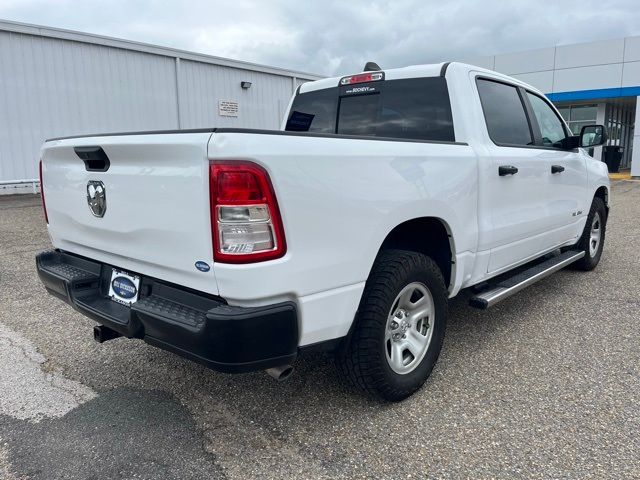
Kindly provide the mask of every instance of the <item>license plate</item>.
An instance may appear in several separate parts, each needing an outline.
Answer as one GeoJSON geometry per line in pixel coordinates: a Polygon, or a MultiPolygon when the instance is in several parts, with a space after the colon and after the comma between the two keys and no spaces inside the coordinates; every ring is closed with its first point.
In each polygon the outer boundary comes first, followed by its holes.
{"type": "Polygon", "coordinates": [[[139,292],[140,277],[120,270],[113,269],[109,289],[109,297],[114,301],[128,306],[137,301],[139,292]]]}

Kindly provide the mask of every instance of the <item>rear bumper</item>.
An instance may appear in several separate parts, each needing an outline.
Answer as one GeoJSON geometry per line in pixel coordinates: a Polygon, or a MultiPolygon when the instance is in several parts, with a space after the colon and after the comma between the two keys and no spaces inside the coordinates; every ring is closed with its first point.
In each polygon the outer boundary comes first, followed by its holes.
{"type": "Polygon", "coordinates": [[[60,251],[49,251],[37,255],[36,260],[38,275],[49,293],[63,300],[88,317],[128,338],[139,338],[150,344],[196,361],[216,370],[232,373],[253,371],[292,363],[298,354],[298,326],[296,306],[292,301],[265,306],[247,308],[230,306],[221,298],[190,290],[141,275],[139,300],[130,307],[115,302],[107,298],[112,266],[60,251]]]}

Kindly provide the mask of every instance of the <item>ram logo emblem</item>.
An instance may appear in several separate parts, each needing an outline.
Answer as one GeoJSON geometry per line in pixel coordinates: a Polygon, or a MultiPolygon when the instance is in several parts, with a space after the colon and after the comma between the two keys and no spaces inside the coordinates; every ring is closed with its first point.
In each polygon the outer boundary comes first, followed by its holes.
{"type": "Polygon", "coordinates": [[[102,181],[96,181],[92,180],[87,183],[87,202],[93,215],[100,218],[104,216],[107,207],[106,200],[106,190],[102,181]]]}

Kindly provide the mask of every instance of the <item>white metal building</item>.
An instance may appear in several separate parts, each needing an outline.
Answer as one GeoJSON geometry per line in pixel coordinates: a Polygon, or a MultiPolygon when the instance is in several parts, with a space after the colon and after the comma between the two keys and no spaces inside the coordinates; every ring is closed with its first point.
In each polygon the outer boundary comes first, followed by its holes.
{"type": "Polygon", "coordinates": [[[39,148],[45,138],[79,134],[212,127],[278,128],[290,97],[299,84],[322,77],[282,69],[90,34],[0,20],[0,194],[35,188],[39,148]]]}
{"type": "Polygon", "coordinates": [[[469,63],[501,72],[522,80],[536,87],[546,94],[557,106],[574,133],[579,133],[582,126],[590,124],[605,124],[609,132],[608,148],[598,147],[593,153],[594,157],[605,159],[606,154],[619,150],[620,169],[630,168],[632,177],[640,177],[640,131],[634,130],[635,120],[640,116],[640,37],[636,36],[595,42],[559,46],[506,54],[479,57],[463,60],[469,63]]]}

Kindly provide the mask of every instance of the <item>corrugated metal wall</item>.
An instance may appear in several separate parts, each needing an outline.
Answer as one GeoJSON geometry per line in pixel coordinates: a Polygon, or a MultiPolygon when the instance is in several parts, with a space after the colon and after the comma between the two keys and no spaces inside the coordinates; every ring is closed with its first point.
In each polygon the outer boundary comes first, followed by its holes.
{"type": "Polygon", "coordinates": [[[44,138],[88,133],[223,126],[258,128],[278,128],[284,111],[293,91],[301,81],[293,77],[224,66],[167,56],[95,44],[0,30],[0,181],[7,181],[37,178],[37,165],[39,150],[44,138]],[[238,102],[238,117],[225,117],[218,114],[219,100],[238,102]],[[241,81],[253,82],[251,88],[244,90],[239,86],[241,81]]]}
{"type": "Polygon", "coordinates": [[[214,125],[223,127],[278,128],[287,103],[294,89],[293,79],[260,72],[238,70],[226,67],[200,63],[181,59],[179,68],[180,114],[182,128],[200,128],[214,125]],[[218,104],[220,100],[238,102],[239,108],[238,117],[223,117],[218,115],[218,104]],[[241,89],[240,84],[242,80],[252,82],[250,89],[241,89]]]}

